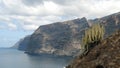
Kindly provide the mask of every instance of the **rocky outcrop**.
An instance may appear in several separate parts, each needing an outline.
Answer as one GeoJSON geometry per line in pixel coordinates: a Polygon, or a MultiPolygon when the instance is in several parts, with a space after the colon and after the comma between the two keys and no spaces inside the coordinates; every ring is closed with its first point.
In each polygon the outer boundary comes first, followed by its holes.
{"type": "Polygon", "coordinates": [[[118,32],[117,32],[104,40],[99,44],[94,47],[94,48],[90,50],[88,54],[86,56],[80,57],[79,56],[75,59],[74,59],[72,63],[65,68],[120,68],[120,62],[119,64],[120,60],[120,31],[118,32]]]}
{"type": "Polygon", "coordinates": [[[44,53],[58,55],[63,55],[72,56],[76,54],[78,50],[79,52],[80,48],[80,38],[81,40],[83,33],[84,35],[84,30],[89,27],[88,23],[86,19],[87,18],[83,18],[79,19],[71,20],[63,22],[59,22],[52,24],[41,26],[31,35],[31,38],[29,43],[28,48],[26,52],[30,54],[30,53],[39,54],[44,53]]]}

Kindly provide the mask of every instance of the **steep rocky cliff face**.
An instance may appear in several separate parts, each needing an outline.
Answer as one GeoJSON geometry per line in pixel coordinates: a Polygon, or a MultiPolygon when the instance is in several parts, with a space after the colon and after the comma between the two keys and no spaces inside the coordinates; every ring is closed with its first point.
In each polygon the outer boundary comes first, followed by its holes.
{"type": "Polygon", "coordinates": [[[26,51],[26,50],[28,46],[29,41],[31,36],[29,36],[31,35],[27,36],[23,39],[20,41],[19,45],[18,50],[21,50],[26,51]]]}
{"type": "Polygon", "coordinates": [[[104,40],[99,44],[97,45],[91,50],[90,51],[87,55],[82,57],[78,57],[75,59],[74,60],[70,65],[65,68],[120,68],[120,31],[118,32],[117,32],[104,40]]]}
{"type": "Polygon", "coordinates": [[[59,22],[52,24],[41,26],[31,35],[31,39],[30,40],[29,45],[26,52],[31,53],[39,54],[44,53],[58,55],[64,55],[71,56],[76,54],[78,50],[79,52],[80,48],[80,39],[81,39],[85,29],[89,27],[88,23],[86,19],[87,18],[83,18],[79,19],[71,20],[63,22],[59,22]]]}
{"type": "Polygon", "coordinates": [[[117,13],[110,15],[100,18],[97,18],[93,20],[89,20],[89,22],[93,24],[96,23],[100,23],[104,25],[105,27],[105,33],[106,31],[105,35],[106,37],[110,35],[116,31],[120,29],[120,12],[118,13],[117,13]]]}
{"type": "Polygon", "coordinates": [[[28,36],[24,37],[26,38],[21,39],[13,46],[10,48],[14,48],[19,50],[26,51],[27,47],[28,44],[30,39],[30,35],[28,36]]]}
{"type": "Polygon", "coordinates": [[[19,41],[19,44],[16,44],[19,46],[17,46],[20,50],[24,50],[28,53],[39,54],[43,53],[47,54],[62,55],[66,55],[70,56],[77,55],[79,53],[80,49],[81,39],[84,33],[84,30],[91,26],[92,24],[96,23],[100,23],[104,25],[105,27],[105,37],[107,37],[117,30],[120,29],[120,13],[114,13],[116,14],[109,15],[101,18],[97,18],[92,20],[90,19],[91,20],[86,20],[86,18],[77,19],[61,22],[57,22],[52,24],[41,26],[27,39],[26,37],[24,40],[19,41]]]}

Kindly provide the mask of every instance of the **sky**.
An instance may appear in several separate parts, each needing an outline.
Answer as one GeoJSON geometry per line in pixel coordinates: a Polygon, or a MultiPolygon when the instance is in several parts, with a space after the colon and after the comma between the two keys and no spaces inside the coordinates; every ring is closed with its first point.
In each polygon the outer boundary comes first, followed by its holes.
{"type": "Polygon", "coordinates": [[[120,5],[120,0],[0,0],[0,47],[10,47],[14,45],[18,40],[24,37],[33,33],[39,26],[48,24],[56,22],[61,21],[69,20],[78,18],[85,17],[89,19],[92,19],[102,17],[113,13],[120,12],[120,8],[119,3],[120,5]]]}

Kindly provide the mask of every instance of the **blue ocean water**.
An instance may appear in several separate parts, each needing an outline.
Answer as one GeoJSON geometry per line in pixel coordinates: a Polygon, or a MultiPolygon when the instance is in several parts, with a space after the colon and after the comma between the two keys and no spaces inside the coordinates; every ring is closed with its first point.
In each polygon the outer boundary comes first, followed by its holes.
{"type": "Polygon", "coordinates": [[[62,68],[68,64],[72,58],[68,57],[61,57],[57,58],[53,57],[41,56],[34,56],[28,55],[21,51],[19,51],[15,49],[0,49],[0,68],[62,68]]]}

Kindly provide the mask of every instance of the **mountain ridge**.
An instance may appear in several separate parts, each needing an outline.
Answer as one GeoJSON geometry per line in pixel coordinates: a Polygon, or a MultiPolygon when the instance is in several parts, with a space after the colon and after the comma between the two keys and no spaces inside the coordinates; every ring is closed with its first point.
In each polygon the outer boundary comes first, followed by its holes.
{"type": "Polygon", "coordinates": [[[80,50],[81,39],[84,34],[84,31],[92,25],[92,24],[99,23],[103,25],[104,25],[106,33],[105,34],[106,39],[109,36],[114,32],[119,29],[120,29],[120,12],[118,13],[112,14],[101,18],[91,19],[87,20],[84,16],[83,18],[79,18],[75,19],[62,22],[58,22],[51,24],[41,26],[36,30],[35,31],[30,37],[30,39],[27,46],[28,46],[25,51],[27,52],[25,53],[33,53],[37,54],[44,53],[49,54],[62,55],[66,55],[71,56],[78,55],[80,50]]]}

